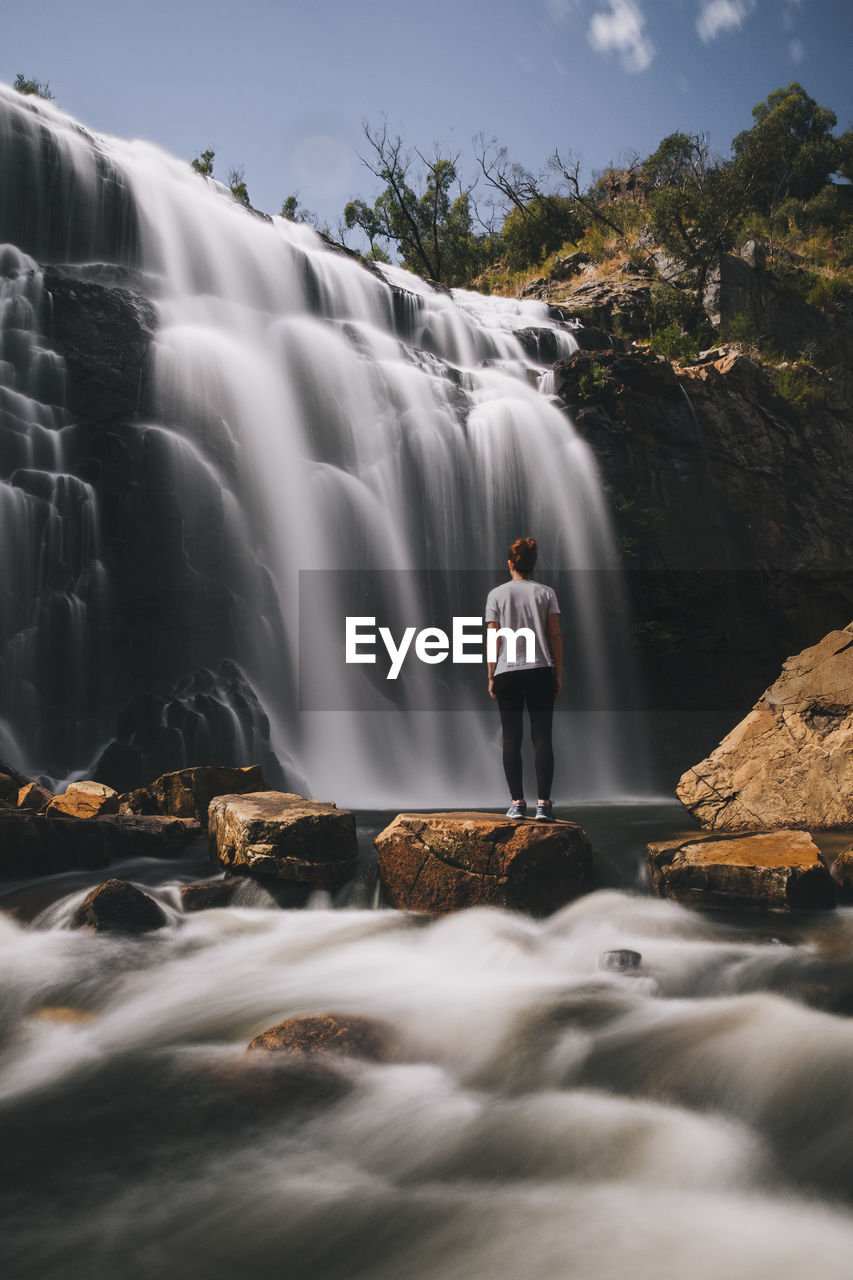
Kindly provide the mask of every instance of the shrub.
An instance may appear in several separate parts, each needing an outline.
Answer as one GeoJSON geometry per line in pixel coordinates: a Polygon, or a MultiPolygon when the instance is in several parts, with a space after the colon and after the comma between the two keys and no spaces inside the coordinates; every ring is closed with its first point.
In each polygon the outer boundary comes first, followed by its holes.
{"type": "Polygon", "coordinates": [[[653,350],[673,363],[684,363],[697,358],[699,351],[699,343],[696,338],[682,331],[678,323],[674,322],[661,329],[651,329],[649,341],[653,350]]]}

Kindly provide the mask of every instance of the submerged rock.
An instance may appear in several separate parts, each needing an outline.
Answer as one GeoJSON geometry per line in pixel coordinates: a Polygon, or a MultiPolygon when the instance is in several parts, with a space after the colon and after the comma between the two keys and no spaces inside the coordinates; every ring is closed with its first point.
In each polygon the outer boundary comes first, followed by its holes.
{"type": "Polygon", "coordinates": [[[356,874],[358,853],[354,818],[351,812],[337,809],[335,805],[288,793],[268,791],[244,795],[221,795],[212,800],[208,813],[211,860],[226,868],[241,873],[256,873],[281,880],[326,889],[338,889],[356,874]]]}
{"type": "Polygon", "coordinates": [[[104,784],[92,781],[82,781],[69,784],[64,794],[54,797],[47,806],[46,813],[61,813],[73,817],[89,820],[102,814],[114,814],[118,812],[119,800],[117,792],[104,784]]]}
{"type": "Polygon", "coordinates": [[[239,885],[238,879],[227,879],[201,881],[181,886],[180,895],[184,911],[193,912],[222,907],[229,905],[239,885]]]}
{"type": "Polygon", "coordinates": [[[397,1046],[389,1028],[379,1020],[361,1016],[331,1013],[321,1015],[291,1018],[266,1030],[251,1041],[246,1051],[263,1050],[298,1055],[329,1054],[339,1056],[360,1058],[378,1062],[392,1062],[397,1056],[397,1046]]]}
{"type": "Polygon", "coordinates": [[[642,960],[642,954],[632,949],[618,949],[604,952],[599,955],[599,969],[618,971],[629,971],[636,970],[640,967],[642,960]]]}
{"type": "Polygon", "coordinates": [[[186,768],[163,775],[147,786],[133,791],[122,797],[122,808],[136,814],[159,814],[195,819],[206,830],[209,804],[215,796],[241,794],[265,791],[266,787],[260,765],[246,767],[204,766],[186,768]]]}
{"type": "Polygon", "coordinates": [[[398,815],[374,840],[379,856],[379,874],[388,902],[396,908],[436,915],[475,905],[490,905],[525,911],[538,916],[547,915],[592,888],[592,852],[586,833],[572,822],[541,823],[519,822],[479,812],[446,812],[428,814],[406,813],[398,815]]]}
{"type": "Polygon", "coordinates": [[[98,932],[112,932],[135,934],[156,930],[166,925],[167,917],[159,905],[147,895],[128,882],[118,879],[111,879],[93,889],[76,911],[71,922],[73,928],[90,928],[98,932]]]}
{"type": "Polygon", "coordinates": [[[853,827],[853,622],[787,660],[777,681],[764,693],[750,713],[728,734],[710,756],[681,776],[677,789],[678,798],[704,827],[720,830],[757,829],[772,827],[833,828],[853,827]]]}
{"type": "Polygon", "coordinates": [[[780,830],[742,835],[714,836],[698,833],[648,846],[648,869],[652,886],[659,895],[691,907],[710,908],[731,908],[818,909],[835,907],[835,896],[829,872],[821,860],[817,847],[807,832],[796,830],[780,830]]]}

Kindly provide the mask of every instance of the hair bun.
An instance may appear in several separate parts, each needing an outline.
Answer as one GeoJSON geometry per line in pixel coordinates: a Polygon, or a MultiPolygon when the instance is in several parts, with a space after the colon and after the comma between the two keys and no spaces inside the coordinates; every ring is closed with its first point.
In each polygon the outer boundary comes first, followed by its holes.
{"type": "Polygon", "coordinates": [[[522,575],[529,575],[534,569],[538,553],[538,547],[535,539],[531,537],[525,537],[516,540],[509,548],[508,557],[515,570],[522,575]]]}

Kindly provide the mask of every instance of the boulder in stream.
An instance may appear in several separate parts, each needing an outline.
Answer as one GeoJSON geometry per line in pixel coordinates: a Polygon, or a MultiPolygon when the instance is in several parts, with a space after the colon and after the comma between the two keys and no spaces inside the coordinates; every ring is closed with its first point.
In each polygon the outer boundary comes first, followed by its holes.
{"type": "Polygon", "coordinates": [[[206,830],[209,804],[215,796],[240,794],[265,791],[266,787],[260,765],[246,767],[208,766],[190,767],[162,775],[147,786],[128,793],[121,798],[121,808],[132,813],[150,815],[168,815],[197,820],[206,830]]]}
{"type": "Polygon", "coordinates": [[[520,822],[486,813],[464,812],[400,813],[374,840],[379,856],[379,873],[387,901],[399,909],[437,915],[472,906],[488,905],[524,911],[537,916],[548,915],[592,888],[592,851],[584,830],[571,822],[538,823],[534,821],[520,822]]]}
{"type": "Polygon", "coordinates": [[[154,900],[130,883],[116,878],[109,880],[93,889],[75,912],[71,922],[73,928],[90,928],[97,932],[111,932],[129,934],[139,934],[159,929],[167,923],[166,915],[154,900]]]}
{"type": "Polygon", "coordinates": [[[61,813],[75,818],[90,819],[103,814],[117,814],[119,806],[118,792],[102,783],[91,781],[80,781],[69,784],[64,794],[55,796],[47,806],[46,813],[61,813]]]}
{"type": "Polygon", "coordinates": [[[683,774],[677,788],[678,797],[703,827],[719,830],[755,830],[780,827],[814,829],[853,827],[853,622],[787,660],[777,681],[767,689],[751,712],[723,740],[709,757],[683,774]]]}
{"type": "Polygon", "coordinates": [[[220,795],[211,801],[208,813],[211,860],[229,870],[241,874],[255,874],[283,881],[330,890],[338,889],[356,873],[358,853],[354,818],[352,812],[337,809],[335,805],[289,793],[265,791],[243,795],[220,795]]]}
{"type": "Polygon", "coordinates": [[[390,1062],[397,1058],[397,1045],[387,1025],[379,1020],[363,1016],[334,1013],[320,1015],[290,1018],[266,1030],[251,1041],[246,1051],[262,1051],[283,1052],[293,1055],[309,1055],[328,1054],[350,1058],[359,1058],[377,1062],[390,1062]]]}
{"type": "Polygon", "coordinates": [[[748,909],[818,909],[835,907],[835,896],[831,877],[810,834],[799,830],[776,830],[767,832],[717,836],[699,832],[648,846],[648,869],[652,886],[659,895],[690,907],[748,909]]]}

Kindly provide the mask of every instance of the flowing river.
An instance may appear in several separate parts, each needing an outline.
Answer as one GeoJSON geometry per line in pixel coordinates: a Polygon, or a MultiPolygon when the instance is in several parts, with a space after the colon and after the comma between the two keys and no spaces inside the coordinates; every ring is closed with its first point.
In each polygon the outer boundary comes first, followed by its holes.
{"type": "Polygon", "coordinates": [[[438,290],[393,267],[374,274],[303,227],[241,209],[224,189],[147,144],[93,136],[59,110],[0,88],[0,756],[53,783],[111,768],[252,762],[266,751],[282,782],[357,809],[365,860],[363,880],[338,900],[285,911],[248,885],[229,908],[184,914],[178,887],[209,872],[203,849],[178,861],[117,864],[109,872],[145,886],[167,912],[167,927],[136,941],[71,929],[72,913],[100,872],[2,884],[0,923],[0,1121],[4,1274],[20,1280],[555,1280],[847,1279],[853,1255],[853,970],[851,910],[786,919],[704,916],[649,897],[642,874],[644,844],[684,825],[676,806],[623,801],[647,791],[646,752],[633,707],[618,559],[594,459],[550,394],[549,365],[575,348],[571,325],[544,305],[438,290]],[[506,544],[529,532],[541,540],[543,579],[558,575],[579,705],[557,717],[562,810],[588,828],[605,886],[544,921],[478,908],[432,922],[376,905],[369,838],[400,808],[498,804],[497,718],[482,693],[414,679],[397,703],[376,701],[377,685],[300,689],[300,664],[370,575],[420,623],[429,621],[437,572],[502,577],[506,544]],[[398,1047],[395,1062],[253,1067],[244,1052],[252,1037],[286,1017],[330,1012],[382,1019],[398,1047]],[[127,391],[124,339],[112,346],[109,317],[133,315],[147,334],[127,391]],[[636,950],[640,966],[614,970],[602,955],[636,950]],[[300,605],[314,611],[316,629],[300,636],[300,605]]]}

